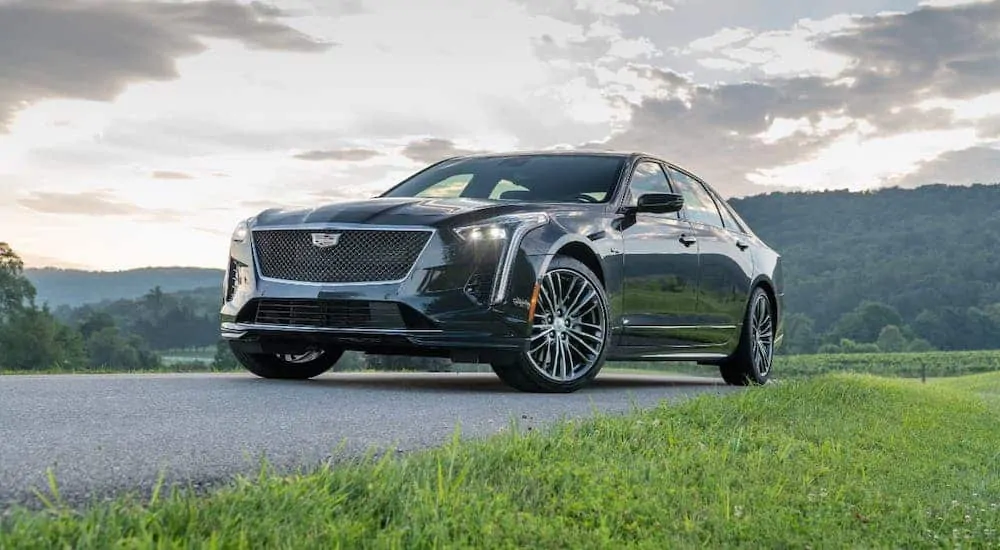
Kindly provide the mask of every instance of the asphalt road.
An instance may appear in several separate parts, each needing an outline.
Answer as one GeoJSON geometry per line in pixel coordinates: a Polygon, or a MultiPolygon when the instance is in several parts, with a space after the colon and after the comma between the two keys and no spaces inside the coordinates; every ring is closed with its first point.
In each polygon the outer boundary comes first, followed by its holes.
{"type": "Polygon", "coordinates": [[[262,454],[280,470],[319,464],[323,460],[357,456],[374,449],[390,452],[403,452],[440,444],[452,437],[459,423],[463,437],[482,437],[510,427],[514,420],[522,430],[566,418],[591,416],[595,410],[615,413],[701,393],[734,391],[714,379],[602,373],[591,387],[568,395],[525,394],[508,389],[491,374],[418,373],[414,374],[334,373],[306,382],[262,380],[245,374],[196,374],[0,376],[0,510],[15,504],[41,506],[32,488],[47,492],[46,469],[53,468],[62,496],[70,505],[80,505],[123,492],[148,492],[163,471],[168,482],[207,488],[238,473],[256,471],[262,454]]]}

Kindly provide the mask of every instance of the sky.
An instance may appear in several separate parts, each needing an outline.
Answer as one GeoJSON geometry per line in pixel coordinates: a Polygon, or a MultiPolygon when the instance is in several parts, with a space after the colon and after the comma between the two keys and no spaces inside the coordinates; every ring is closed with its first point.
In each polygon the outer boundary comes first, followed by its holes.
{"type": "Polygon", "coordinates": [[[867,189],[940,183],[959,185],[1000,182],[1000,0],[276,0],[272,1],[0,0],[0,241],[9,242],[29,266],[116,270],[145,266],[225,266],[230,232],[238,221],[269,207],[308,207],[331,201],[371,197],[436,159],[465,152],[566,148],[637,150],[659,155],[699,174],[728,198],[782,190],[867,189]]]}

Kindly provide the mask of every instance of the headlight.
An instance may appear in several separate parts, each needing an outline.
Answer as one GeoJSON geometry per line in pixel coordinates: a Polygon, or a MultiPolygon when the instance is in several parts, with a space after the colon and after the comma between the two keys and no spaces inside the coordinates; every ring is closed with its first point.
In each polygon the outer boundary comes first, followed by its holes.
{"type": "Polygon", "coordinates": [[[454,228],[454,233],[472,246],[477,256],[481,253],[492,257],[495,251],[497,255],[495,271],[493,277],[493,284],[490,290],[489,304],[497,304],[503,302],[507,294],[510,275],[520,242],[527,232],[549,222],[551,217],[544,213],[525,213],[499,216],[483,222],[454,228]],[[494,244],[500,246],[488,246],[478,247],[477,243],[484,245],[494,244]]]}
{"type": "Polygon", "coordinates": [[[453,229],[456,235],[467,242],[493,242],[506,240],[512,237],[519,229],[524,230],[543,225],[549,221],[548,215],[544,213],[527,213],[501,216],[488,221],[459,227],[453,229]]]}
{"type": "Polygon", "coordinates": [[[244,242],[247,236],[249,231],[248,224],[246,220],[240,222],[236,227],[232,235],[232,240],[235,242],[244,242]]]}

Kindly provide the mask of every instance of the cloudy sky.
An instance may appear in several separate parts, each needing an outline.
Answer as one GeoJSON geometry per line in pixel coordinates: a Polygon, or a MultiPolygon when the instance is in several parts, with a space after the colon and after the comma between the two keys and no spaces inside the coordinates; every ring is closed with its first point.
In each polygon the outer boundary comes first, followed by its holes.
{"type": "Polygon", "coordinates": [[[228,235],[237,221],[271,205],[304,206],[337,199],[371,196],[429,162],[456,152],[581,146],[645,151],[665,156],[702,175],[728,197],[784,189],[849,189],[1000,181],[1000,0],[277,0],[273,1],[0,0],[0,241],[9,241],[30,265],[117,269],[151,265],[224,266],[228,235]]]}

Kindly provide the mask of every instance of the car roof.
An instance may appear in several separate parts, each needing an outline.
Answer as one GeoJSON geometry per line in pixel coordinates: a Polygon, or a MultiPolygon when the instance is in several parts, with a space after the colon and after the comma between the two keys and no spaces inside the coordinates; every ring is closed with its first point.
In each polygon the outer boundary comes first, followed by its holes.
{"type": "Polygon", "coordinates": [[[640,156],[652,156],[639,152],[621,151],[594,149],[574,149],[570,150],[562,149],[554,150],[532,150],[510,151],[475,153],[451,157],[452,159],[465,158],[483,158],[531,156],[602,156],[628,158],[640,156]]]}

